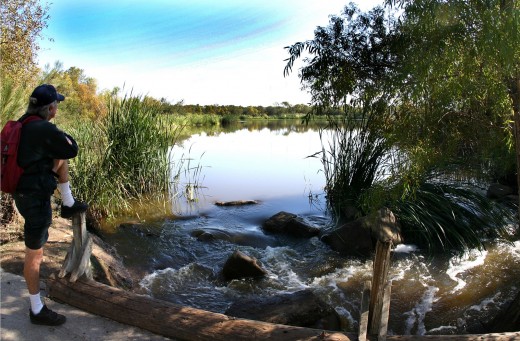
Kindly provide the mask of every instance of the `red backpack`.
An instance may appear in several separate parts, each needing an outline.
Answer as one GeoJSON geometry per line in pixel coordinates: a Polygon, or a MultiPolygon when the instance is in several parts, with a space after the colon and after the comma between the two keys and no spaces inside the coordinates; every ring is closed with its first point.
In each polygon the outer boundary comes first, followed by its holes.
{"type": "Polygon", "coordinates": [[[37,120],[42,120],[42,118],[38,116],[32,115],[21,121],[8,121],[1,131],[1,163],[0,167],[1,179],[1,191],[7,193],[14,193],[17,187],[19,179],[23,173],[23,169],[17,164],[18,149],[22,126],[29,122],[37,120]]]}

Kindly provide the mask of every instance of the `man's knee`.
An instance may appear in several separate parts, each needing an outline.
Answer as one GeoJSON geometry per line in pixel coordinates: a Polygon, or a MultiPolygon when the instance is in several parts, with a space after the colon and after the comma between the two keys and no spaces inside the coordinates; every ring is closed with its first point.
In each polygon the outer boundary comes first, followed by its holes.
{"type": "Polygon", "coordinates": [[[34,250],[27,247],[26,246],[25,255],[25,267],[31,268],[38,267],[39,267],[43,259],[43,248],[41,248],[34,250]]]}

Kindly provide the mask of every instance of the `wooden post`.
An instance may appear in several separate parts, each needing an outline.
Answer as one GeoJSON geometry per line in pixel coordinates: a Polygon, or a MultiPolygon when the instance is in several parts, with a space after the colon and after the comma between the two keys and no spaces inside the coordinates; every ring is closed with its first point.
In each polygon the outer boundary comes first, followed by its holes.
{"type": "Polygon", "coordinates": [[[381,315],[380,323],[379,324],[378,341],[385,341],[387,336],[388,325],[389,315],[390,302],[391,290],[391,281],[387,281],[384,288],[383,301],[381,315]]]}
{"type": "Polygon", "coordinates": [[[378,334],[380,328],[381,316],[383,305],[384,288],[387,283],[388,272],[390,263],[391,242],[384,242],[378,241],[376,247],[376,254],[373,269],[373,275],[369,314],[368,334],[378,334]]]}
{"type": "Polygon", "coordinates": [[[371,281],[366,281],[364,284],[364,289],[362,294],[361,307],[360,316],[359,329],[359,333],[358,337],[359,341],[367,341],[367,334],[369,314],[369,306],[371,290],[371,285],[372,287],[371,281]]]}
{"type": "Polygon", "coordinates": [[[75,215],[72,217],[73,239],[68,251],[61,269],[58,276],[62,278],[71,273],[70,281],[74,282],[84,274],[88,279],[92,279],[92,272],[90,266],[90,258],[92,251],[92,240],[86,229],[86,215],[84,212],[75,215]]]}

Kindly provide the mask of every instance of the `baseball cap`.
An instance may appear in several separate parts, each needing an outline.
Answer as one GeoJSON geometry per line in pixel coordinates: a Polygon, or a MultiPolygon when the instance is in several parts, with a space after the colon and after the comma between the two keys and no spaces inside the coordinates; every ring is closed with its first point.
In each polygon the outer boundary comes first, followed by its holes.
{"type": "Polygon", "coordinates": [[[36,105],[41,106],[47,105],[55,101],[62,101],[66,98],[61,94],[59,94],[53,85],[48,84],[44,84],[35,88],[33,92],[30,97],[32,103],[36,105]]]}

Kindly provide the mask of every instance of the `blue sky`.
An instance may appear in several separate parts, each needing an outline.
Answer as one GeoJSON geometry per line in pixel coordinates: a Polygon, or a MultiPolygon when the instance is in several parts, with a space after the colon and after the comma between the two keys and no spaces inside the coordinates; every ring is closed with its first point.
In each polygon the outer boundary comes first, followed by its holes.
{"type": "MultiPolygon", "coordinates": [[[[183,100],[186,104],[253,105],[267,106],[286,101],[293,104],[310,102],[309,94],[301,90],[296,71],[288,77],[283,76],[284,60],[288,55],[284,47],[299,41],[312,39],[315,26],[327,26],[329,14],[339,14],[348,1],[328,0],[221,0],[217,1],[201,0],[114,0],[110,1],[102,0],[54,0],[50,6],[48,28],[44,30],[38,59],[41,67],[60,61],[65,68],[73,66],[83,69],[86,75],[96,79],[100,90],[120,87],[135,94],[148,95],[158,98],[164,98],[173,103],[183,100]]],[[[382,2],[377,0],[357,1],[362,10],[367,10],[382,2]]]]}

